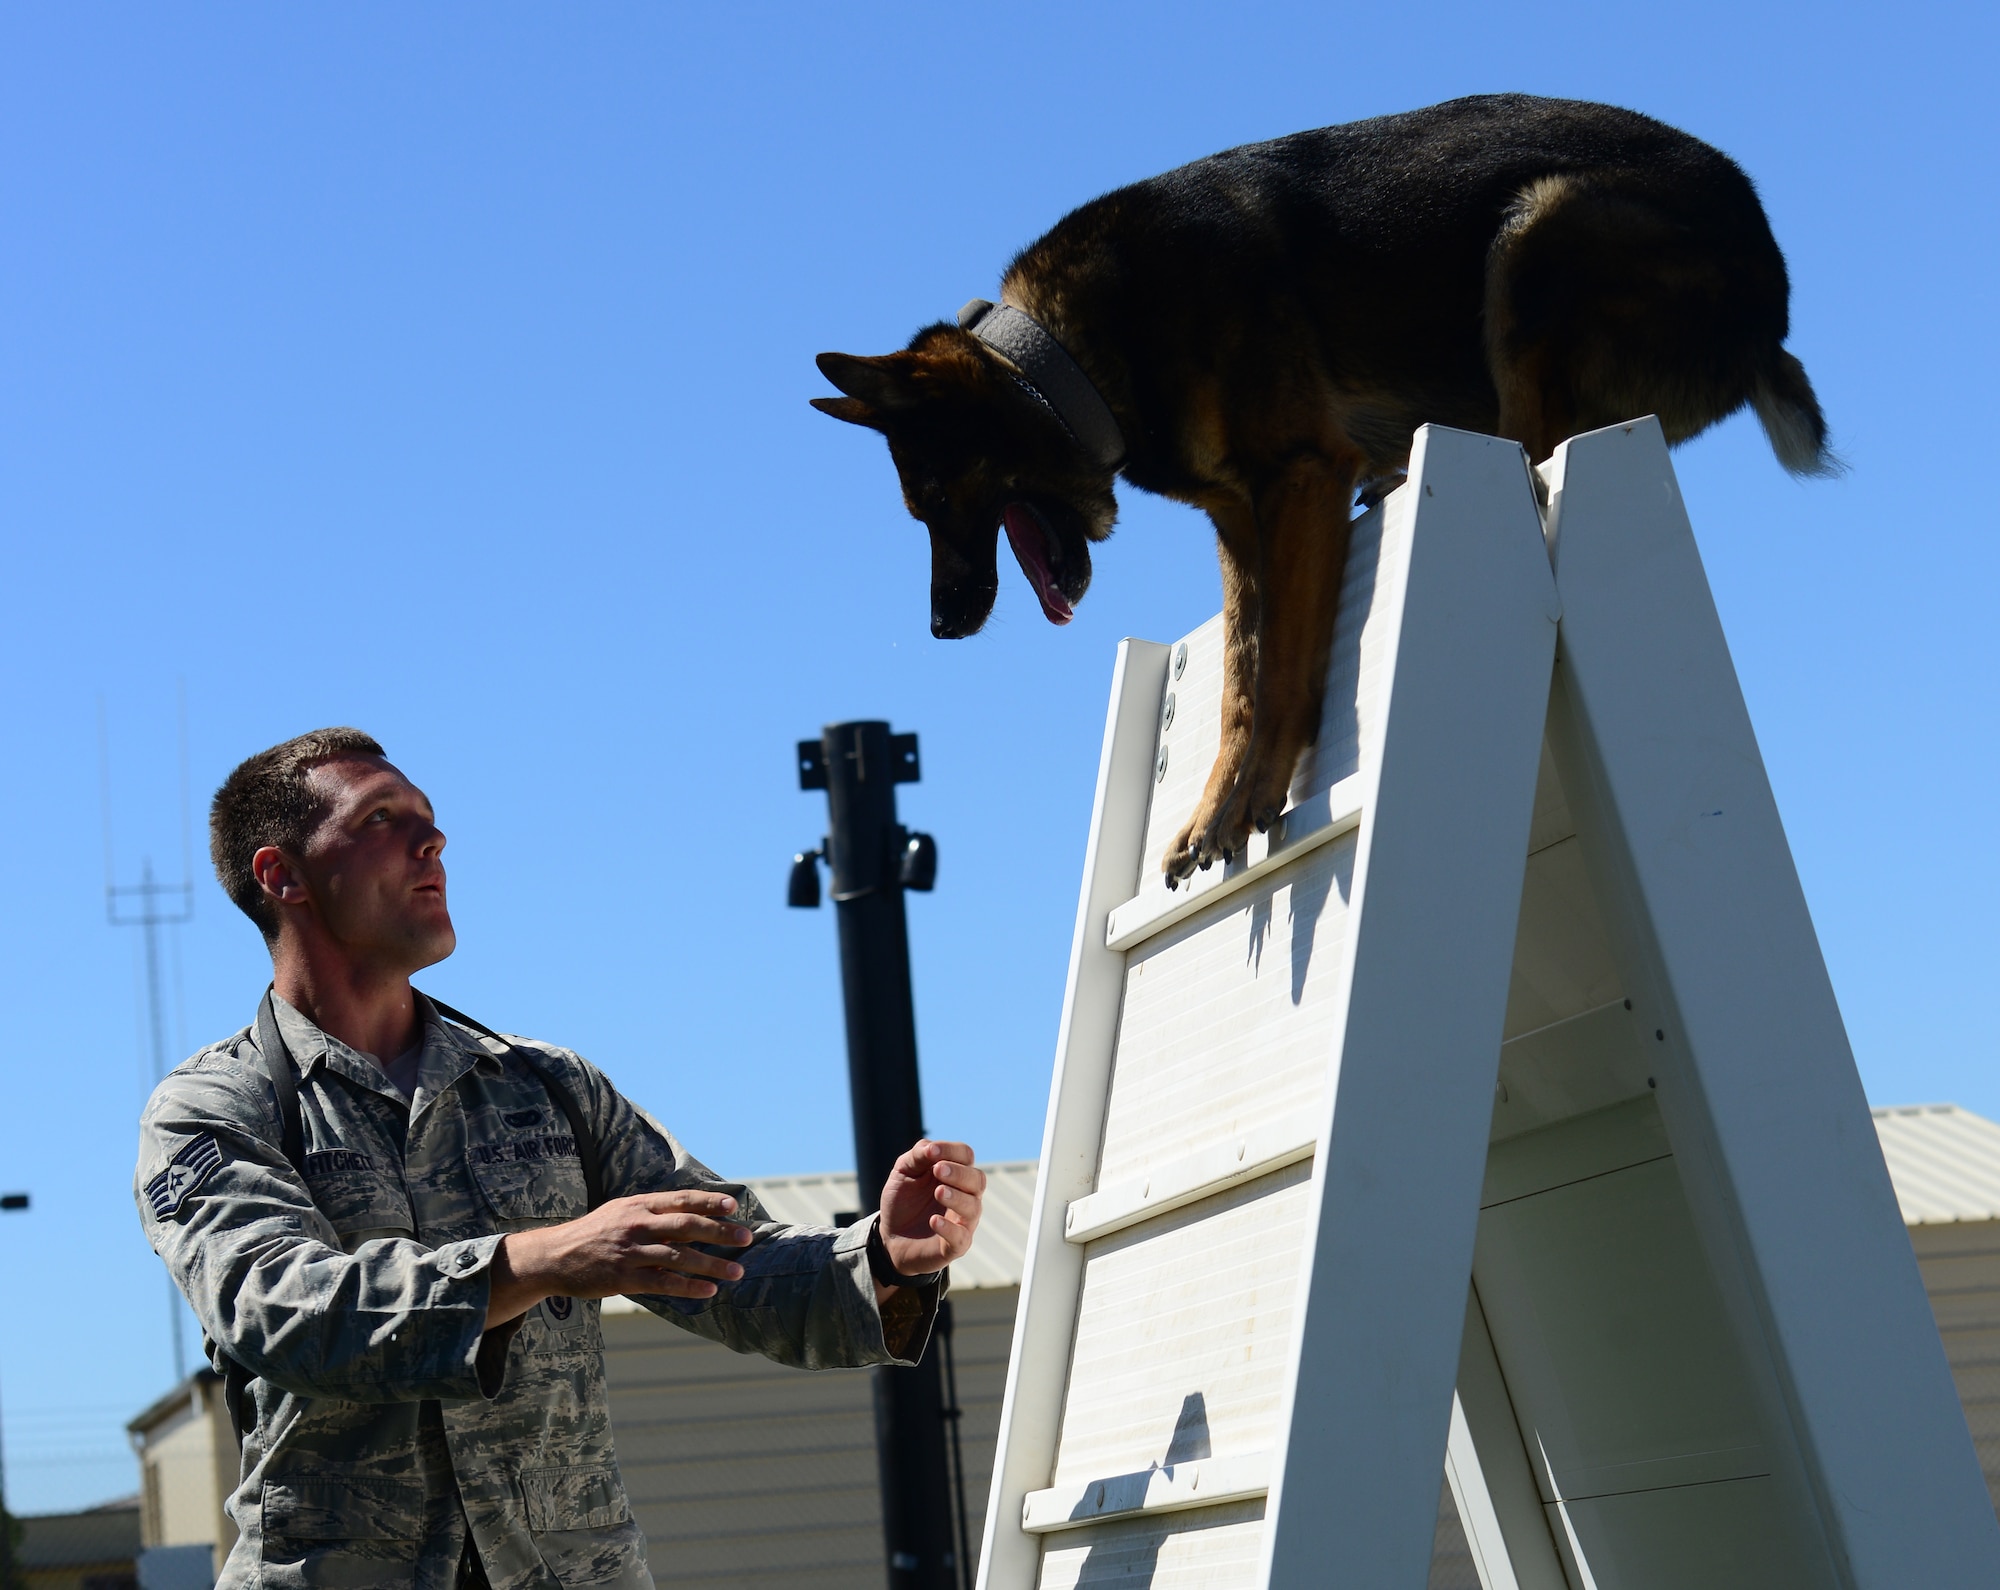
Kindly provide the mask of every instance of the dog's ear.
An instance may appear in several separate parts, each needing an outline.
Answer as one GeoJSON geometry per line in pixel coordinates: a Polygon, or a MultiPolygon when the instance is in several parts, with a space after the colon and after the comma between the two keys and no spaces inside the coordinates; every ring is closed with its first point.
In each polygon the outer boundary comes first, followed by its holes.
{"type": "Polygon", "coordinates": [[[878,411],[860,399],[852,397],[819,397],[809,400],[812,406],[821,412],[840,420],[880,431],[887,431],[887,421],[878,411]]]}
{"type": "MultiPolygon", "coordinates": [[[[822,374],[841,392],[874,410],[891,410],[912,406],[920,399],[912,378],[911,357],[906,353],[867,358],[828,351],[817,356],[816,363],[822,374]]],[[[853,417],[846,413],[836,413],[835,417],[848,419],[853,417]]]]}

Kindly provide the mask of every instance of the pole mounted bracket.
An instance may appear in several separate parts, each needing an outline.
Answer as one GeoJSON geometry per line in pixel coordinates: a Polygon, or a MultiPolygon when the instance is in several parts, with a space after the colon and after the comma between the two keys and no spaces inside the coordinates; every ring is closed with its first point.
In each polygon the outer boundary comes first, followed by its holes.
{"type": "MultiPolygon", "coordinates": [[[[917,733],[910,732],[889,736],[891,781],[897,784],[921,782],[921,767],[917,733]]],[[[799,784],[801,791],[824,790],[829,787],[826,744],[822,739],[797,741],[799,784]]],[[[869,769],[860,769],[860,781],[867,781],[869,769]]]]}

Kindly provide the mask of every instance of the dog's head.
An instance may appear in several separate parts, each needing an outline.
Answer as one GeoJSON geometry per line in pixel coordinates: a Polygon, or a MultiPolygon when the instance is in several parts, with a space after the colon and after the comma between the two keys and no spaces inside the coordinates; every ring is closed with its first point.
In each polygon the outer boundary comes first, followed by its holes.
{"type": "Polygon", "coordinates": [[[1117,514],[1111,472],[1091,462],[1053,413],[972,335],[942,322],[922,329],[904,351],[873,358],[826,352],[816,360],[821,371],[845,396],[811,400],[822,412],[884,433],[910,513],[928,527],[932,549],[931,633],[943,639],[975,634],[988,619],[998,590],[997,543],[1002,529],[1051,623],[1066,624],[1091,581],[1090,542],[1109,536],[1117,514]]]}

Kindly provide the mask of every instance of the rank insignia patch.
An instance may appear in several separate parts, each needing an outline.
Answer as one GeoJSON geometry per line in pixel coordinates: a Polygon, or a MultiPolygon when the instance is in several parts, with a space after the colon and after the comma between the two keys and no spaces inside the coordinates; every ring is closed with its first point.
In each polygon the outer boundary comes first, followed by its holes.
{"type": "Polygon", "coordinates": [[[162,1172],[146,1184],[145,1192],[155,1217],[164,1220],[176,1214],[188,1197],[197,1190],[222,1163],[219,1145],[213,1135],[203,1134],[193,1139],[177,1152],[162,1172]]]}

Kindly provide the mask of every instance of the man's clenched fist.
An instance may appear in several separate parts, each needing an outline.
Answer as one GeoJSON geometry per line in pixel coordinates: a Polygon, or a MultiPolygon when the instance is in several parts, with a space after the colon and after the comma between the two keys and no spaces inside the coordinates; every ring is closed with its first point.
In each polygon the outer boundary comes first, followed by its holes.
{"type": "Polygon", "coordinates": [[[884,1184],[879,1227],[885,1250],[897,1273],[912,1276],[925,1275],[944,1268],[968,1252],[981,1216],[986,1177],[975,1165],[970,1145],[924,1139],[898,1159],[884,1184]]]}

